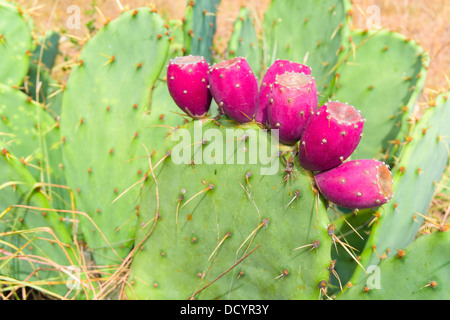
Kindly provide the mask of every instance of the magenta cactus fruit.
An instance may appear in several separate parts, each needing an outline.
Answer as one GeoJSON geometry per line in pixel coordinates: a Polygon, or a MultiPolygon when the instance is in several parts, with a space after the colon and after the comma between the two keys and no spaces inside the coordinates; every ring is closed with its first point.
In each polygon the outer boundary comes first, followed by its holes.
{"type": "Polygon", "coordinates": [[[364,159],[345,162],[339,166],[329,170],[321,172],[315,175],[316,184],[319,190],[326,199],[339,206],[350,209],[360,209],[376,207],[387,203],[393,196],[393,180],[388,166],[382,162],[370,159],[364,159]]]}
{"type": "Polygon", "coordinates": [[[243,123],[252,121],[256,111],[258,95],[258,82],[251,68],[245,58],[237,57],[232,59],[221,62],[214,65],[210,68],[209,79],[210,90],[213,98],[219,107],[219,112],[228,116],[232,119],[239,123],[243,123]]]}
{"type": "Polygon", "coordinates": [[[256,111],[255,121],[264,124],[268,124],[267,106],[271,85],[276,81],[276,77],[286,72],[304,73],[311,76],[311,70],[308,66],[291,61],[287,60],[276,60],[267,70],[264,76],[260,86],[259,92],[257,112],[256,111]]]}
{"type": "Polygon", "coordinates": [[[316,85],[313,77],[304,73],[286,72],[276,77],[276,81],[272,85],[269,95],[269,99],[267,107],[267,113],[269,124],[272,130],[278,129],[279,139],[281,143],[290,145],[295,143],[300,139],[307,122],[312,113],[316,110],[318,101],[316,85]]]}
{"type": "Polygon", "coordinates": [[[330,169],[339,165],[351,155],[358,145],[361,139],[365,120],[361,115],[360,111],[348,104],[335,101],[329,101],[321,107],[309,118],[300,141],[299,150],[299,159],[300,163],[305,169],[313,171],[321,171],[330,169]]]}
{"type": "Polygon", "coordinates": [[[185,112],[189,116],[195,119],[201,118],[207,114],[211,105],[212,97],[208,88],[208,74],[209,66],[204,57],[198,56],[185,56],[172,59],[169,63],[167,70],[167,85],[171,96],[179,108],[185,112]]]}

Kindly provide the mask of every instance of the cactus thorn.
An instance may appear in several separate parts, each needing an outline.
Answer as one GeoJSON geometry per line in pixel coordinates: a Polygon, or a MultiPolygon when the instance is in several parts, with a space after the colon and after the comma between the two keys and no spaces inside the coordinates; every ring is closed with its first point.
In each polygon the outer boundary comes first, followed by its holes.
{"type": "Polygon", "coordinates": [[[435,281],[431,281],[422,288],[425,288],[427,287],[434,288],[437,286],[437,282],[435,281]]]}
{"type": "Polygon", "coordinates": [[[275,279],[284,278],[288,276],[289,274],[289,270],[287,269],[283,269],[280,275],[274,278],[275,279]]]}
{"type": "Polygon", "coordinates": [[[310,251],[314,249],[318,249],[320,245],[320,241],[319,240],[315,240],[310,244],[304,245],[293,249],[294,251],[297,250],[307,247],[311,247],[310,251]]]}

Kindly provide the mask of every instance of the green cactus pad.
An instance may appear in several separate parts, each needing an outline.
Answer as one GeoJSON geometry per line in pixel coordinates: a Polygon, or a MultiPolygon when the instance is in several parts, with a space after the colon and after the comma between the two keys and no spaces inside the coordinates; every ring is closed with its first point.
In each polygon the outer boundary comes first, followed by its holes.
{"type": "MultiPolygon", "coordinates": [[[[394,183],[393,187],[394,197],[386,204],[376,210],[379,216],[373,226],[365,247],[361,254],[361,262],[364,266],[375,265],[380,261],[380,257],[384,254],[388,256],[395,254],[395,249],[402,249],[412,242],[421,226],[435,192],[437,185],[441,180],[448,161],[448,146],[450,142],[450,104],[447,93],[439,96],[436,100],[436,106],[428,107],[419,121],[413,123],[409,129],[407,139],[405,139],[398,155],[399,161],[392,171],[394,183]]],[[[362,273],[356,272],[350,280],[356,284],[362,273]]]]}
{"type": "Polygon", "coordinates": [[[60,36],[58,32],[51,30],[37,40],[37,46],[34,50],[31,62],[34,64],[43,64],[40,66],[46,69],[46,70],[51,71],[55,63],[57,56],[59,52],[59,44],[60,36]]]}
{"type": "Polygon", "coordinates": [[[264,76],[261,73],[263,63],[262,58],[262,49],[255,26],[255,21],[250,10],[246,6],[240,9],[238,17],[233,26],[233,32],[229,41],[227,51],[229,59],[240,56],[245,57],[256,76],[260,79],[264,76]]]}
{"type": "Polygon", "coordinates": [[[400,258],[395,250],[395,255],[381,262],[364,280],[366,280],[348,289],[339,299],[362,300],[448,300],[450,296],[448,288],[450,284],[450,274],[449,270],[450,258],[450,232],[436,232],[432,234],[419,236],[412,244],[403,249],[405,254],[400,258]]]}
{"type": "Polygon", "coordinates": [[[0,69],[0,82],[9,86],[17,86],[21,85],[28,71],[30,57],[30,53],[33,49],[33,45],[30,27],[30,25],[26,20],[22,11],[16,6],[11,3],[2,1],[0,4],[0,59],[2,66],[0,69]]]}
{"type": "Polygon", "coordinates": [[[350,9],[350,3],[345,0],[310,0],[306,1],[288,0],[273,0],[264,16],[263,29],[263,43],[265,67],[269,67],[276,59],[285,59],[300,63],[306,63],[312,70],[312,75],[316,78],[317,88],[320,93],[319,102],[327,101],[334,77],[333,76],[336,68],[344,51],[343,40],[349,36],[349,30],[347,17],[350,9]]]}
{"type": "Polygon", "coordinates": [[[42,134],[50,130],[54,121],[46,115],[42,108],[23,92],[4,85],[0,85],[0,95],[1,99],[0,112],[1,118],[0,127],[2,134],[1,139],[8,148],[12,150],[19,158],[30,159],[34,165],[38,165],[36,160],[42,160],[44,157],[44,152],[41,146],[41,142],[42,134]]]}
{"type": "Polygon", "coordinates": [[[395,146],[391,143],[400,132],[405,132],[407,120],[423,87],[427,71],[428,57],[421,47],[412,41],[399,34],[385,30],[372,30],[368,31],[352,31],[351,36],[352,43],[347,54],[347,59],[338,70],[339,76],[332,98],[355,106],[367,120],[364,126],[363,137],[354,154],[358,158],[372,158],[377,157],[384,160],[384,153],[391,151],[395,146]]]}
{"type": "Polygon", "coordinates": [[[183,22],[182,20],[172,19],[173,20],[169,20],[167,24],[168,24],[170,33],[170,47],[168,55],[168,59],[183,55],[183,43],[184,39],[183,26],[183,22]]]}
{"type": "Polygon", "coordinates": [[[50,101],[47,101],[49,95],[57,89],[51,87],[56,81],[51,78],[51,71],[55,62],[59,49],[58,44],[60,37],[59,33],[52,31],[50,31],[42,37],[36,42],[38,43],[31,59],[30,68],[28,72],[28,80],[25,84],[27,93],[35,100],[46,105],[49,104],[52,108],[50,101]],[[39,86],[35,85],[39,82],[39,86]],[[35,90],[39,90],[38,94],[35,90]]]}
{"type": "Polygon", "coordinates": [[[197,55],[203,56],[210,64],[213,59],[212,55],[213,39],[216,28],[216,13],[221,0],[187,0],[187,4],[183,26],[184,34],[184,48],[186,54],[197,55]]]}
{"type": "Polygon", "coordinates": [[[3,134],[1,135],[0,139],[6,146],[12,152],[25,163],[29,165],[29,169],[37,181],[58,184],[65,184],[65,180],[61,171],[60,165],[62,161],[59,139],[59,129],[57,124],[49,114],[45,111],[41,105],[32,100],[29,96],[18,90],[0,84],[0,114],[1,118],[0,125],[0,130],[3,134]]]}
{"type": "Polygon", "coordinates": [[[69,185],[76,193],[77,208],[90,216],[101,231],[94,228],[92,222],[85,219],[80,222],[84,236],[97,264],[119,263],[129,251],[134,240],[137,199],[139,194],[139,186],[138,181],[144,178],[146,167],[146,151],[143,145],[147,146],[150,151],[163,143],[168,128],[157,127],[161,135],[154,132],[154,125],[167,123],[154,122],[151,118],[159,116],[160,112],[153,110],[151,91],[163,68],[169,47],[169,41],[164,22],[158,15],[147,8],[142,8],[137,10],[124,12],[120,17],[104,26],[96,35],[86,43],[76,67],[72,71],[64,93],[61,120],[61,128],[64,156],[64,167],[69,185]]]}
{"type": "Polygon", "coordinates": [[[135,253],[128,281],[131,285],[126,295],[132,299],[186,299],[193,296],[198,299],[317,299],[325,296],[319,286],[327,283],[329,273],[331,238],[327,233],[328,219],[324,202],[312,189],[313,181],[311,173],[300,169],[295,156],[295,172],[286,178],[285,165],[278,157],[278,147],[271,149],[270,138],[267,134],[257,135],[262,131],[255,125],[234,127],[210,119],[190,122],[173,133],[170,141],[163,147],[165,158],[155,157],[150,160],[154,170],[147,180],[142,191],[135,253]],[[268,145],[267,160],[279,163],[279,167],[250,162],[250,155],[243,161],[238,162],[239,157],[260,150],[251,148],[260,146],[264,151],[264,143],[268,145]],[[263,174],[266,169],[273,168],[273,174],[263,174]],[[316,239],[321,244],[315,249],[312,245],[316,239]],[[226,145],[234,154],[225,153],[226,145]],[[207,164],[214,160],[225,164],[207,164]],[[191,150],[191,155],[179,151],[191,150]],[[184,163],[177,164],[184,155],[184,163]],[[300,195],[296,197],[296,190],[300,190],[300,195]],[[224,149],[217,145],[223,142],[224,149]],[[250,136],[244,139],[246,133],[250,136]]]}

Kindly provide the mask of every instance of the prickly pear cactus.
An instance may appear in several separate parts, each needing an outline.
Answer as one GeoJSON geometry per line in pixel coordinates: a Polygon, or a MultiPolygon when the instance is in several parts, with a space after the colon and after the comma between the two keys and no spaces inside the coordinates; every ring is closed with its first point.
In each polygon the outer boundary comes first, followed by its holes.
{"type": "Polygon", "coordinates": [[[170,60],[167,70],[167,84],[169,92],[172,98],[176,103],[178,107],[191,117],[198,119],[207,115],[211,104],[212,97],[209,88],[209,81],[208,77],[209,69],[209,65],[203,57],[190,55],[192,56],[178,57],[170,60]]]}
{"type": "Polygon", "coordinates": [[[358,106],[365,118],[371,120],[366,123],[362,139],[355,152],[357,158],[370,158],[375,157],[387,161],[385,154],[389,156],[395,147],[392,143],[400,133],[405,134],[408,118],[423,87],[427,72],[428,56],[414,41],[394,32],[383,30],[360,31],[351,31],[351,42],[344,61],[338,70],[337,81],[332,98],[358,106]],[[385,71],[383,66],[389,66],[385,71]]]}
{"type": "Polygon", "coordinates": [[[256,113],[258,98],[258,82],[251,68],[245,58],[239,57],[212,65],[209,71],[209,86],[212,97],[219,107],[220,113],[225,114],[233,120],[240,123],[244,123],[252,121],[256,113]]]}
{"type": "Polygon", "coordinates": [[[246,58],[256,76],[262,80],[261,72],[263,67],[261,41],[255,27],[255,20],[250,9],[246,7],[241,7],[238,17],[233,26],[233,31],[229,40],[227,49],[228,59],[243,56],[246,58]]]}
{"type": "Polygon", "coordinates": [[[269,66],[277,59],[284,59],[306,64],[312,69],[312,75],[316,78],[317,88],[321,93],[319,104],[328,100],[330,90],[333,86],[333,80],[335,71],[345,50],[344,39],[348,38],[349,34],[348,19],[351,6],[347,0],[335,0],[331,1],[323,0],[299,1],[291,0],[287,1],[273,0],[265,13],[263,22],[264,42],[263,46],[265,66],[269,66]]]}
{"type": "Polygon", "coordinates": [[[184,49],[186,54],[197,55],[204,56],[207,61],[211,64],[213,57],[213,39],[216,28],[216,13],[221,0],[187,0],[187,4],[185,16],[183,20],[184,42],[184,49]]]}
{"type": "Polygon", "coordinates": [[[383,260],[373,272],[367,282],[361,282],[351,287],[339,298],[344,299],[359,300],[448,300],[450,297],[447,286],[450,281],[448,269],[449,260],[450,232],[434,232],[433,234],[427,235],[422,235],[411,244],[403,249],[398,250],[389,258],[383,260]]]}
{"type": "MultiPolygon", "coordinates": [[[[59,110],[61,106],[55,106],[53,102],[57,100],[52,98],[52,93],[56,91],[57,88],[52,87],[56,82],[51,76],[51,72],[58,54],[59,49],[58,44],[60,37],[59,33],[53,31],[49,31],[37,41],[37,45],[31,58],[30,68],[27,75],[27,79],[24,85],[27,92],[34,100],[44,104],[48,108],[52,108],[52,110],[59,110]]],[[[57,112],[58,116],[61,112],[57,112]]]]}
{"type": "Polygon", "coordinates": [[[148,159],[153,170],[142,191],[137,237],[136,241],[137,251],[134,257],[129,280],[131,284],[128,294],[129,298],[150,299],[249,299],[254,298],[269,299],[308,298],[317,299],[323,295],[323,285],[328,279],[330,256],[331,236],[327,233],[328,219],[323,200],[314,189],[311,173],[299,168],[296,157],[287,155],[287,167],[279,157],[277,145],[271,145],[271,138],[256,126],[248,125],[237,127],[231,126],[224,121],[217,124],[210,119],[191,122],[172,133],[171,142],[167,143],[159,153],[167,156],[148,159]],[[247,152],[254,152],[258,147],[267,152],[266,165],[255,164],[246,156],[247,152]],[[235,135],[227,137],[227,129],[235,135]]]}
{"type": "MultiPolygon", "coordinates": [[[[139,191],[139,187],[132,188],[139,180],[143,180],[146,174],[146,148],[151,152],[164,142],[167,127],[157,127],[152,119],[160,117],[160,112],[153,110],[153,96],[150,100],[151,90],[157,80],[164,65],[169,46],[169,37],[163,21],[158,14],[147,8],[126,11],[117,19],[104,26],[85,46],[78,61],[78,65],[72,70],[64,95],[61,119],[61,129],[64,157],[64,167],[69,185],[76,193],[77,208],[88,214],[99,227],[99,231],[87,220],[81,220],[80,225],[89,247],[93,250],[95,261],[100,264],[118,263],[125,257],[133,244],[139,191]],[[124,47],[125,42],[130,44],[124,47]]],[[[163,125],[168,123],[157,123],[163,125]]]]}
{"type": "Polygon", "coordinates": [[[4,134],[1,138],[10,149],[20,158],[39,167],[37,160],[44,161],[45,157],[42,146],[44,134],[52,129],[55,123],[53,119],[46,114],[42,107],[21,91],[12,88],[4,85],[0,85],[0,96],[2,101],[1,110],[2,121],[0,123],[1,130],[4,134]]]}
{"type": "Polygon", "coordinates": [[[365,121],[360,111],[350,105],[334,101],[331,101],[326,103],[310,116],[300,140],[299,156],[301,165],[305,168],[312,171],[324,171],[335,167],[343,163],[354,151],[360,142],[364,126],[365,121]]]}
{"type": "MultiPolygon", "coordinates": [[[[0,106],[0,114],[1,116],[0,127],[2,134],[0,138],[8,150],[15,154],[18,158],[28,169],[37,181],[44,182],[50,184],[65,185],[65,178],[61,170],[62,158],[59,140],[59,127],[57,122],[45,111],[43,106],[32,99],[24,93],[18,90],[2,85],[0,85],[0,96],[2,103],[0,106]]],[[[52,203],[58,203],[59,208],[62,208],[61,203],[65,197],[67,201],[67,193],[57,188],[48,187],[49,196],[52,203]]]]}
{"type": "MultiPolygon", "coordinates": [[[[272,0],[261,23],[250,7],[240,9],[223,62],[213,44],[219,1],[188,1],[184,19],[165,21],[151,8],[124,10],[118,18],[108,22],[86,43],[65,86],[62,110],[58,100],[53,100],[56,81],[49,76],[57,49],[57,34],[34,51],[36,59],[29,61],[34,49],[31,19],[14,3],[0,0],[0,206],[0,280],[8,298],[25,285],[59,299],[121,296],[131,299],[381,299],[447,298],[449,226],[424,217],[448,162],[450,108],[447,93],[442,95],[419,117],[413,112],[427,73],[428,56],[414,41],[386,30],[350,31],[351,6],[348,0],[272,0]],[[306,77],[303,71],[314,79],[319,108],[328,100],[340,107],[350,104],[362,113],[349,122],[356,130],[351,143],[318,150],[348,135],[342,124],[357,113],[322,114],[322,109],[314,113],[323,120],[321,132],[333,133],[330,125],[338,118],[334,136],[287,140],[278,145],[276,125],[293,124],[288,116],[274,121],[267,133],[268,114],[259,114],[262,88],[270,102],[293,102],[297,96],[287,96],[286,88],[306,77]],[[209,107],[209,96],[195,120],[182,111],[199,106],[186,98],[177,106],[169,91],[171,77],[189,77],[189,72],[170,74],[171,59],[182,56],[181,63],[191,60],[188,55],[203,56],[210,66],[226,66],[198,79],[214,99],[209,107]],[[325,167],[308,167],[302,159],[302,142],[315,145],[307,154],[333,155],[333,162],[325,167]],[[277,96],[262,79],[289,62],[288,78],[277,96]],[[230,68],[234,59],[249,61],[244,82],[243,67],[230,68]],[[240,120],[228,110],[249,116],[240,120]],[[231,77],[221,76],[223,71],[231,71],[231,77]],[[358,172],[354,166],[368,163],[358,172]],[[421,236],[423,229],[433,234],[421,236]]],[[[189,94],[181,78],[177,95],[189,94]]],[[[310,109],[297,108],[298,114],[310,109]]]]}
{"type": "MultiPolygon", "coordinates": [[[[450,110],[446,95],[440,95],[436,101],[436,106],[428,107],[421,119],[411,125],[409,131],[397,156],[399,161],[393,170],[394,183],[393,187],[394,197],[390,203],[377,211],[379,217],[373,226],[366,248],[361,254],[361,261],[366,265],[376,264],[383,254],[390,255],[395,254],[395,249],[402,249],[414,239],[423,221],[423,217],[426,213],[437,186],[437,182],[441,180],[448,161],[448,147],[450,132],[448,125],[450,118],[450,110]],[[433,154],[433,158],[420,156],[426,154],[433,154]],[[420,197],[410,197],[414,194],[420,194],[420,197]],[[402,229],[401,233],[394,231],[402,229]]],[[[355,273],[354,280],[358,279],[355,273]]]]}
{"type": "MultiPolygon", "coordinates": [[[[278,133],[282,143],[290,145],[295,144],[301,138],[307,123],[310,117],[316,110],[318,100],[316,87],[314,79],[309,75],[302,73],[295,73],[287,72],[280,75],[276,76],[276,80],[272,85],[271,90],[268,95],[267,116],[269,125],[273,128],[279,130],[278,133]]],[[[261,94],[258,99],[261,101],[261,94]]]]}
{"type": "Polygon", "coordinates": [[[2,66],[0,69],[0,83],[17,86],[21,85],[28,71],[31,52],[33,49],[33,45],[30,26],[28,19],[20,8],[12,3],[4,1],[0,1],[0,59],[2,66]]]}

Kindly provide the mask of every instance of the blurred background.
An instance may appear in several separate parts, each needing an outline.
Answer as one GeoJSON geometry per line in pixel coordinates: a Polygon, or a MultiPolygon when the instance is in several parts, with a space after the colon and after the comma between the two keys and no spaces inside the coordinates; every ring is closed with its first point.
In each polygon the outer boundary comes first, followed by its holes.
{"type": "MultiPolygon", "coordinates": [[[[350,0],[353,4],[353,12],[352,27],[362,29],[373,28],[374,23],[391,30],[396,31],[418,42],[429,54],[431,59],[427,79],[421,101],[427,101],[438,92],[443,91],[450,86],[450,0],[350,0]]],[[[104,21],[108,19],[113,19],[120,14],[120,6],[131,9],[143,6],[150,6],[155,8],[160,14],[169,18],[183,18],[187,0],[40,0],[18,0],[23,9],[31,14],[38,28],[43,32],[49,29],[63,30],[67,29],[67,21],[71,13],[66,10],[71,6],[76,5],[80,8],[81,18],[81,24],[79,29],[67,30],[68,34],[83,39],[91,35],[102,26],[104,21]]],[[[217,32],[215,42],[219,52],[225,48],[240,7],[246,5],[254,9],[255,13],[261,20],[265,11],[271,0],[223,0],[218,10],[217,32]]],[[[67,39],[61,43],[62,57],[75,57],[78,49],[67,39]]]]}

